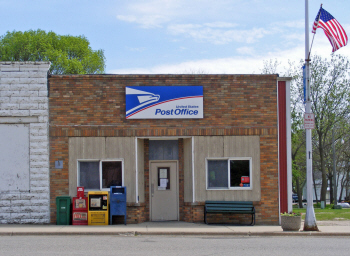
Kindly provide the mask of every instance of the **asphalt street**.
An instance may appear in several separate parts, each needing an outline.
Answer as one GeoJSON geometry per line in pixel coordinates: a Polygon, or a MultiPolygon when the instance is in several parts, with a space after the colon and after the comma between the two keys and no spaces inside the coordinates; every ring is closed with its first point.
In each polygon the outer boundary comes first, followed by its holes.
{"type": "Polygon", "coordinates": [[[176,255],[216,255],[238,255],[242,256],[249,255],[258,255],[267,256],[296,254],[300,256],[307,256],[314,255],[323,256],[335,255],[340,256],[345,255],[349,255],[350,245],[348,237],[295,237],[297,236],[289,237],[283,236],[279,237],[261,236],[257,237],[243,236],[143,236],[101,236],[97,235],[89,236],[77,236],[9,236],[1,237],[0,242],[0,255],[24,255],[29,256],[34,255],[38,256],[43,255],[112,255],[135,256],[139,255],[146,256],[165,255],[169,256],[176,255]]]}

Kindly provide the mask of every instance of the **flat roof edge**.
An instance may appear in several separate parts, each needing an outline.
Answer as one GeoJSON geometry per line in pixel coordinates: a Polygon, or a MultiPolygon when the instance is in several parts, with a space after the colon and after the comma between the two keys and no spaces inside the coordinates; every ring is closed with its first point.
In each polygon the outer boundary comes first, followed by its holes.
{"type": "Polygon", "coordinates": [[[277,81],[291,81],[292,79],[292,77],[277,77],[277,81]]]}

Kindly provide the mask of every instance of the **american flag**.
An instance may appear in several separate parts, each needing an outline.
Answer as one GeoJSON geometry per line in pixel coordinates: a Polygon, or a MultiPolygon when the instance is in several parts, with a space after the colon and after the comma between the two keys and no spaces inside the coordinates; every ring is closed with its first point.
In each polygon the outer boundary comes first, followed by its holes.
{"type": "Polygon", "coordinates": [[[321,7],[317,15],[313,26],[312,33],[316,33],[316,29],[318,28],[322,28],[323,29],[325,34],[329,40],[333,48],[332,52],[334,52],[340,48],[346,45],[348,41],[348,38],[344,29],[343,28],[335,18],[321,7]]]}

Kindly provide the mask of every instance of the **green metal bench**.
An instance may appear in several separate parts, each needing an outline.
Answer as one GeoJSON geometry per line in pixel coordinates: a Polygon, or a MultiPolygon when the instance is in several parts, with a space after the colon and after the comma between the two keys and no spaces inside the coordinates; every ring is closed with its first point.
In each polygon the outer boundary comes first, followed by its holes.
{"type": "Polygon", "coordinates": [[[251,214],[252,216],[252,222],[249,224],[254,226],[255,222],[255,209],[253,205],[253,202],[245,201],[205,201],[204,218],[205,223],[208,224],[207,221],[207,213],[222,213],[243,214],[251,214]]]}

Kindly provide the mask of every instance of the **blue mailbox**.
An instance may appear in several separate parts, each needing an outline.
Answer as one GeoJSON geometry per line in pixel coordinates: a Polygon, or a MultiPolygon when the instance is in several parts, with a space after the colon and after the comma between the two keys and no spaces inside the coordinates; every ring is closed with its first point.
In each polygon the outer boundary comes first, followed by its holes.
{"type": "Polygon", "coordinates": [[[126,187],[118,186],[110,186],[110,224],[112,224],[112,219],[113,215],[124,216],[124,223],[126,226],[126,213],[127,215],[126,208],[126,201],[127,191],[126,187]]]}

